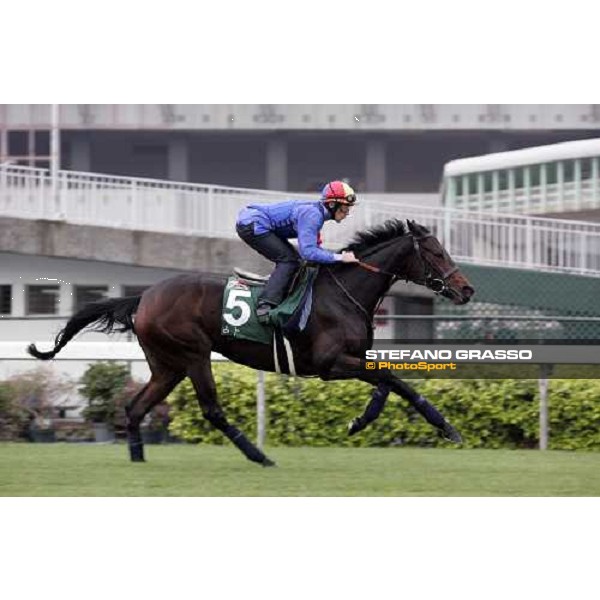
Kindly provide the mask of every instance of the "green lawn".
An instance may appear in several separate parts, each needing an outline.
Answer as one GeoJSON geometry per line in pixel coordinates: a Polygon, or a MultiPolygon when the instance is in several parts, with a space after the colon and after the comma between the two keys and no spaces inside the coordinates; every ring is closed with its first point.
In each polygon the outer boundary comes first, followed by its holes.
{"type": "Polygon", "coordinates": [[[230,447],[180,445],[146,446],[147,463],[129,463],[125,445],[2,443],[0,447],[0,496],[600,496],[600,453],[540,451],[421,449],[409,448],[272,448],[267,452],[278,464],[278,468],[263,468],[249,462],[236,450],[230,447]]]}

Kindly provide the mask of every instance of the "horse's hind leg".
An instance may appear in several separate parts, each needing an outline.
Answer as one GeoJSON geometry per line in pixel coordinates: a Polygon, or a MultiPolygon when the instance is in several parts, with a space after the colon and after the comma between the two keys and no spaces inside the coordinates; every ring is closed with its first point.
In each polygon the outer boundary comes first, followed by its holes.
{"type": "Polygon", "coordinates": [[[126,408],[128,443],[131,461],[136,462],[141,462],[145,461],[143,444],[141,439],[140,424],[149,411],[163,400],[183,378],[184,374],[165,369],[153,369],[150,381],[131,399],[126,408]]]}
{"type": "Polygon", "coordinates": [[[229,424],[218,401],[216,388],[211,369],[210,361],[206,360],[191,367],[188,371],[188,375],[192,381],[203,416],[214,426],[225,434],[244,455],[250,460],[266,467],[276,465],[266,455],[247,439],[245,435],[235,427],[229,424]]]}

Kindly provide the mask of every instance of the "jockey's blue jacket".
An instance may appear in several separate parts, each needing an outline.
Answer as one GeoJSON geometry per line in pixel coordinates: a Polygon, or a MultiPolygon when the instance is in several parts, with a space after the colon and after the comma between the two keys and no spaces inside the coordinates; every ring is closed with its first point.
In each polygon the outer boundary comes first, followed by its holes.
{"type": "Polygon", "coordinates": [[[298,238],[299,253],[304,260],[322,263],[332,263],[341,260],[341,254],[335,254],[319,247],[319,233],[325,221],[332,218],[321,201],[287,201],[274,204],[253,204],[243,209],[238,215],[237,224],[242,225],[254,224],[254,234],[259,235],[271,232],[284,239],[298,238]]]}

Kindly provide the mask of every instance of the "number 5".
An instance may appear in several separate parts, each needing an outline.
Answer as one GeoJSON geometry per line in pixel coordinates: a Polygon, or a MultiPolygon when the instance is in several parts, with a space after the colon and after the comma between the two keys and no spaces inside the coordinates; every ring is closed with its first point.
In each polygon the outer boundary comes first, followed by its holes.
{"type": "Polygon", "coordinates": [[[235,318],[232,313],[226,313],[224,316],[225,321],[230,325],[235,327],[240,326],[246,323],[250,317],[251,311],[247,300],[244,300],[251,297],[251,292],[246,290],[233,290],[229,295],[226,305],[226,309],[232,310],[238,307],[241,311],[240,317],[235,318]]]}

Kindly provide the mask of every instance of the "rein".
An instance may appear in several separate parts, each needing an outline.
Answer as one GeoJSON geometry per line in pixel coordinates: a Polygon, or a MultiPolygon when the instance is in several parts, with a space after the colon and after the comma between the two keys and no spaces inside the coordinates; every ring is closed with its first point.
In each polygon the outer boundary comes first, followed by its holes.
{"type": "Polygon", "coordinates": [[[366,270],[375,273],[393,277],[393,278],[398,279],[397,275],[379,268],[375,266],[365,262],[359,261],[357,265],[366,270]]]}

